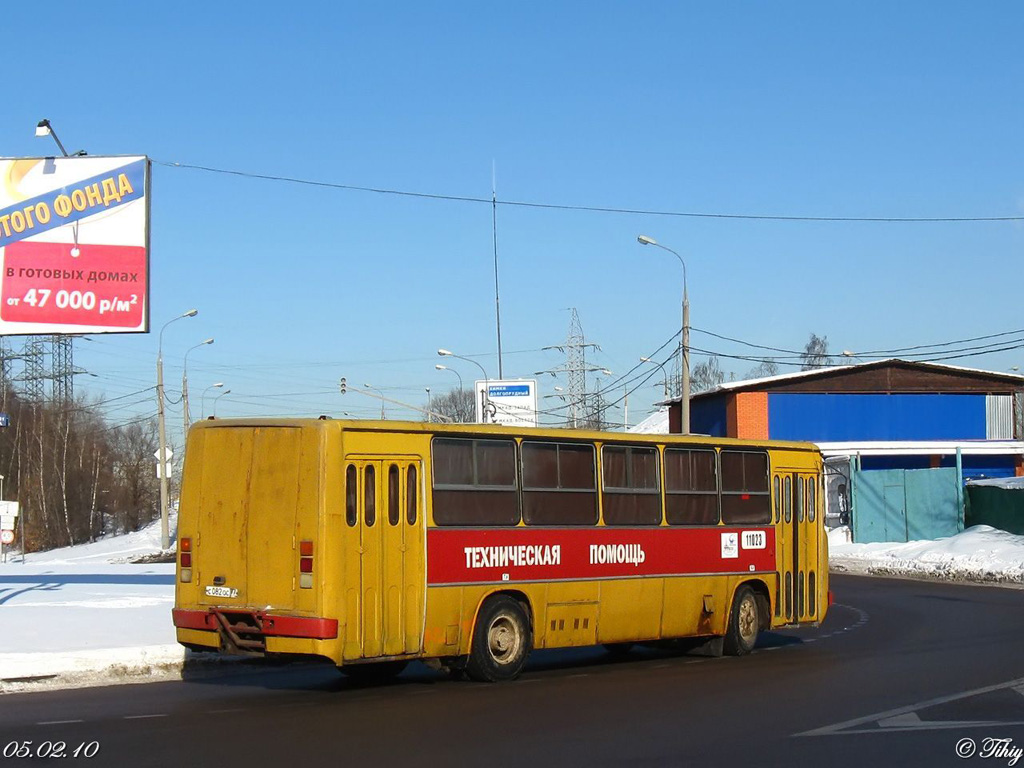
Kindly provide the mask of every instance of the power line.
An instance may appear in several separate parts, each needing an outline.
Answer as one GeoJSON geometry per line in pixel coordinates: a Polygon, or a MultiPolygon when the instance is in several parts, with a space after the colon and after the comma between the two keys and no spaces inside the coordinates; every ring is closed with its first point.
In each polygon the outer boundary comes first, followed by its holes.
{"type": "Polygon", "coordinates": [[[167,167],[193,170],[252,179],[288,183],[323,188],[443,201],[538,209],[667,217],[790,222],[879,223],[975,223],[1024,221],[1024,216],[942,217],[861,217],[751,214],[680,211],[580,205],[508,200],[471,196],[416,192],[405,190],[360,186],[270,174],[266,174],[185,163],[162,161],[154,159],[154,163],[167,167]]]}

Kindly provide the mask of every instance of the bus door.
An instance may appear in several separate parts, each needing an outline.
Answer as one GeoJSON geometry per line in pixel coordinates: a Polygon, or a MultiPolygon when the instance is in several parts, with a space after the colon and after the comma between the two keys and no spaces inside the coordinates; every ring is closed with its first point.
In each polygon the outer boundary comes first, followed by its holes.
{"type": "MultiPolygon", "coordinates": [[[[362,657],[393,656],[420,652],[422,644],[423,605],[425,577],[423,534],[421,466],[418,457],[363,458],[348,459],[348,476],[357,481],[355,526],[358,532],[358,547],[348,549],[349,559],[359,556],[357,617],[349,617],[357,626],[362,657]]],[[[347,570],[355,578],[355,568],[347,570]]]]}
{"type": "Polygon", "coordinates": [[[781,604],[779,613],[790,623],[815,620],[820,609],[817,598],[819,527],[817,476],[812,473],[783,471],[776,479],[781,483],[782,508],[779,529],[781,540],[780,576],[781,586],[781,604]]]}

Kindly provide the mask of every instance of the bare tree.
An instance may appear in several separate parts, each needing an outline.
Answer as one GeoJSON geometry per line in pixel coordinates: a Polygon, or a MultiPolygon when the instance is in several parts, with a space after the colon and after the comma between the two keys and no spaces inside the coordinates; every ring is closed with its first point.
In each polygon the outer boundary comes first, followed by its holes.
{"type": "Polygon", "coordinates": [[[705,362],[694,367],[691,376],[690,387],[692,394],[713,389],[721,385],[725,380],[725,374],[721,369],[718,355],[710,355],[705,362]]]}
{"type": "Polygon", "coordinates": [[[779,367],[774,361],[764,360],[745,374],[744,378],[749,379],[758,379],[778,375],[779,371],[779,367]]]}
{"type": "Polygon", "coordinates": [[[432,398],[430,409],[434,412],[446,417],[456,423],[471,423],[476,421],[476,407],[473,390],[458,388],[450,390],[448,393],[432,398]]]}
{"type": "Polygon", "coordinates": [[[117,484],[113,492],[112,507],[116,523],[122,531],[135,531],[159,515],[159,508],[153,456],[158,446],[158,440],[155,420],[151,419],[145,422],[131,424],[115,431],[113,443],[113,471],[117,484]]]}
{"type": "Polygon", "coordinates": [[[801,370],[805,371],[817,369],[829,366],[832,362],[831,358],[828,353],[828,341],[826,336],[819,337],[812,332],[801,356],[802,363],[801,370]]]}

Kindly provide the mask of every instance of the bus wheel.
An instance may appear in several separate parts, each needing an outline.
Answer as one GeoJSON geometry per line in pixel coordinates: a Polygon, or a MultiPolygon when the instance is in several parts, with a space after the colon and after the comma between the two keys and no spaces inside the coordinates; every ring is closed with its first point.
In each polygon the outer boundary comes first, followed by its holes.
{"type": "Polygon", "coordinates": [[[733,602],[727,632],[724,638],[724,653],[733,656],[740,656],[751,652],[755,645],[760,627],[760,619],[758,605],[754,592],[748,586],[742,586],[737,592],[733,602]]]}
{"type": "Polygon", "coordinates": [[[494,682],[511,680],[517,677],[525,665],[532,643],[529,621],[523,606],[516,600],[506,595],[499,595],[488,600],[481,609],[474,631],[471,650],[465,668],[470,678],[483,682],[494,682]]]}
{"type": "Polygon", "coordinates": [[[386,661],[380,662],[346,665],[339,668],[341,672],[357,684],[371,684],[384,682],[398,676],[406,668],[408,661],[386,661]]]}

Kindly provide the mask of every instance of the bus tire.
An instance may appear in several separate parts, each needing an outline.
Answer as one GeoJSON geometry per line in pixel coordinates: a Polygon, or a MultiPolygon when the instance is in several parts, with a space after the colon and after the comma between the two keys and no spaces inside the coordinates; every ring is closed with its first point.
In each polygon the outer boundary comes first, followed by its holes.
{"type": "Polygon", "coordinates": [[[733,602],[726,634],[724,638],[724,653],[731,656],[740,656],[750,653],[755,646],[761,623],[757,599],[752,589],[747,586],[741,586],[737,591],[733,602]]]}
{"type": "Polygon", "coordinates": [[[498,595],[487,600],[481,608],[475,625],[470,653],[466,663],[465,671],[471,679],[482,682],[497,682],[515,679],[522,670],[532,647],[532,636],[529,619],[521,603],[508,595],[498,595]]]}
{"type": "Polygon", "coordinates": [[[354,664],[339,667],[340,671],[355,683],[360,684],[370,684],[381,683],[398,676],[408,665],[408,661],[385,661],[381,662],[354,664]]]}

